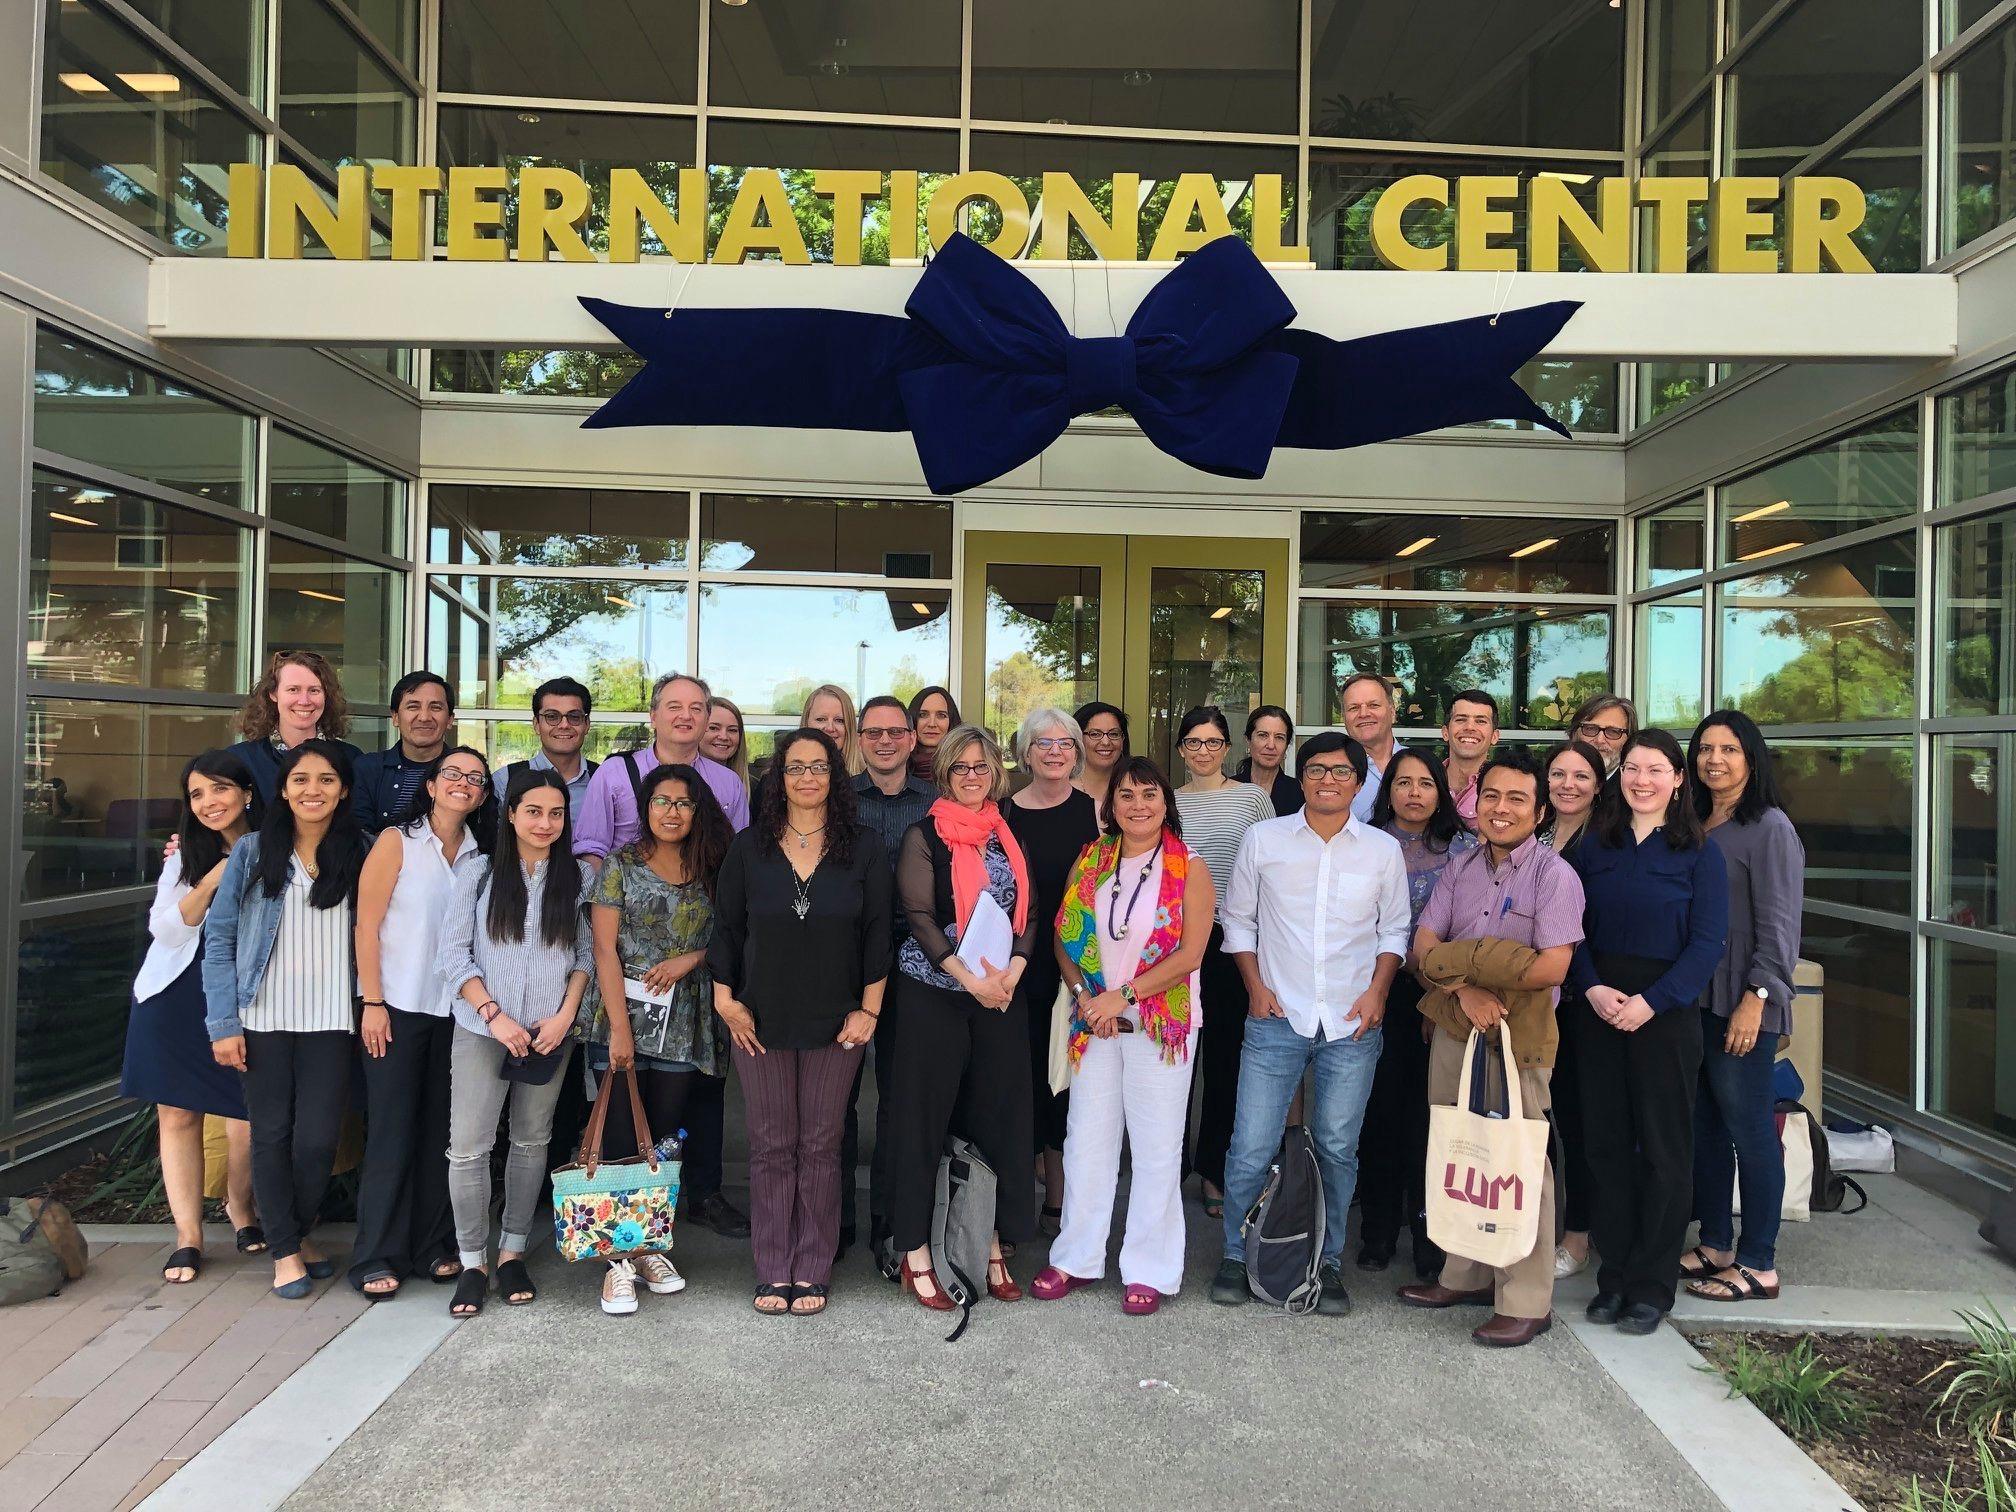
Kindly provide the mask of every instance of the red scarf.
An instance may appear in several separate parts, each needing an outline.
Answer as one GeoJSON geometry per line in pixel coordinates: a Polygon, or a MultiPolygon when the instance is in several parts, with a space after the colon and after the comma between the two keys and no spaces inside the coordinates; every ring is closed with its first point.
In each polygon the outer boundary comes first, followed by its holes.
{"type": "Polygon", "coordinates": [[[989,800],[977,812],[943,796],[934,802],[929,812],[936,832],[949,849],[955,916],[962,934],[978,899],[988,884],[983,852],[989,836],[997,837],[1011,866],[1016,884],[1016,901],[1011,925],[1018,936],[1025,929],[1031,900],[1031,889],[1024,854],[997,806],[989,800]]]}

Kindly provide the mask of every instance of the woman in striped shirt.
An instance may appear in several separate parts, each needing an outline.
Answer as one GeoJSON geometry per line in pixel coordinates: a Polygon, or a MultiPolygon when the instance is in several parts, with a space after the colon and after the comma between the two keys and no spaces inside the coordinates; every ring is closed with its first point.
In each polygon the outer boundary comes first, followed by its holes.
{"type": "Polygon", "coordinates": [[[206,923],[203,972],[208,1034],[218,1063],[242,1071],[251,1126],[253,1188],[274,1261],[274,1292],[290,1300],[308,1296],[312,1280],[332,1276],[335,1267],[307,1244],[332,1170],[354,1049],[352,944],[357,887],[367,846],[349,803],[353,771],[348,748],[319,738],[305,741],[280,754],[276,779],[277,798],[257,831],[233,846],[206,923]]]}
{"type": "MultiPolygon", "coordinates": [[[[1224,899],[1242,838],[1253,825],[1277,817],[1268,791],[1227,776],[1223,770],[1230,741],[1227,718],[1215,705],[1190,709],[1179,725],[1177,747],[1189,777],[1175,795],[1183,839],[1204,860],[1219,900],[1224,899]]],[[[1201,1019],[1198,1048],[1201,1108],[1193,1161],[1201,1179],[1206,1215],[1222,1219],[1224,1167],[1232,1130],[1248,996],[1236,965],[1224,951],[1222,926],[1214,922],[1201,968],[1198,1009],[1201,1019]]]]}

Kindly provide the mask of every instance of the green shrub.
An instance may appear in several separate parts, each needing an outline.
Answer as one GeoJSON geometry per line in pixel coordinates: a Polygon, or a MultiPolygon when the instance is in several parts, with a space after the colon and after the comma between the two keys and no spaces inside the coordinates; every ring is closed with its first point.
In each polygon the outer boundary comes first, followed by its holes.
{"type": "Polygon", "coordinates": [[[1972,1338],[1972,1346],[1960,1358],[1946,1362],[1924,1377],[1920,1384],[1928,1384],[1945,1372],[1952,1371],[1934,1407],[1935,1423],[1941,1435],[1957,1428],[1971,1438],[2007,1450],[2016,1448],[2016,1336],[1993,1304],[1984,1302],[1982,1312],[1961,1310],[1958,1314],[1972,1338]]]}
{"type": "Polygon", "coordinates": [[[1843,1380],[1848,1373],[1845,1367],[1831,1368],[1815,1353],[1811,1339],[1805,1339],[1784,1355],[1743,1341],[1724,1353],[1717,1365],[1733,1397],[1742,1396],[1796,1439],[1845,1436],[1864,1424],[1869,1414],[1868,1402],[1843,1380]]]}
{"type": "Polygon", "coordinates": [[[1913,1477],[1903,1503],[1904,1512],[2016,1512],[2016,1486],[2012,1486],[2008,1469],[1998,1461],[1988,1438],[1976,1435],[1974,1444],[1982,1487],[1979,1491],[1956,1488],[1953,1483],[1953,1471],[1949,1468],[1941,1484],[1929,1492],[1917,1476],[1913,1477]]]}

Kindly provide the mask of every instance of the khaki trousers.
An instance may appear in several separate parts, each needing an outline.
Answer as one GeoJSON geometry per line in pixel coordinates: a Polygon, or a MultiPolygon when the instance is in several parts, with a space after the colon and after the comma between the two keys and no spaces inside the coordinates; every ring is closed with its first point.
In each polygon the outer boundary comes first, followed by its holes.
{"type": "MultiPolygon", "coordinates": [[[[1555,1176],[1550,1159],[1546,1166],[1539,1209],[1539,1228],[1534,1251],[1511,1267],[1497,1268],[1449,1255],[1439,1278],[1442,1285],[1452,1290],[1470,1291],[1493,1287],[1495,1313],[1508,1317],[1534,1319],[1548,1317],[1552,1307],[1556,1229],[1555,1176]]],[[[1459,1040],[1437,1027],[1430,1051],[1427,1097],[1430,1105],[1455,1106],[1468,1039],[1459,1040]]],[[[1518,1071],[1524,1114],[1530,1120],[1544,1120],[1551,1105],[1549,1069],[1531,1068],[1518,1071]]],[[[1495,1044],[1487,1050],[1494,1071],[1503,1060],[1495,1044]]],[[[1431,1186],[1437,1173],[1429,1172],[1431,1186]]]]}

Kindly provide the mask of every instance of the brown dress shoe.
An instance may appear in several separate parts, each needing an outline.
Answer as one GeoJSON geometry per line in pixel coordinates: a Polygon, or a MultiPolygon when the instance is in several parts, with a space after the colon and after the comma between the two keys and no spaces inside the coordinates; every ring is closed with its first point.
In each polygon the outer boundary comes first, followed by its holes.
{"type": "Polygon", "coordinates": [[[1440,1309],[1469,1304],[1491,1304],[1495,1300],[1492,1288],[1469,1291],[1459,1291],[1444,1286],[1438,1282],[1403,1285],[1397,1292],[1399,1299],[1408,1306],[1427,1309],[1440,1309]]]}
{"type": "Polygon", "coordinates": [[[1551,1316],[1538,1318],[1517,1318],[1494,1313],[1490,1319],[1472,1332],[1472,1338],[1481,1345],[1498,1348],[1513,1348],[1527,1344],[1551,1328],[1551,1316]]]}

